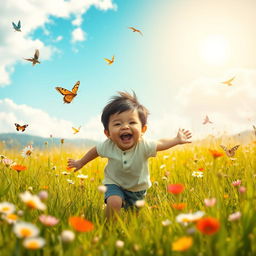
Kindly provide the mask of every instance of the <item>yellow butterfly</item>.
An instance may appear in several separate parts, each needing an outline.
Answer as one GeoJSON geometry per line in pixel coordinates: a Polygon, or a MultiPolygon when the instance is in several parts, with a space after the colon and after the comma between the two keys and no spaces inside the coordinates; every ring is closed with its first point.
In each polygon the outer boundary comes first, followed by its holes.
{"type": "Polygon", "coordinates": [[[72,128],[74,132],[73,134],[75,134],[79,132],[81,127],[81,126],[78,128],[76,128],[72,127],[72,128]]]}
{"type": "Polygon", "coordinates": [[[77,93],[80,83],[80,81],[77,81],[75,85],[73,86],[72,91],[70,91],[64,88],[60,87],[55,87],[56,90],[63,95],[64,95],[64,99],[63,97],[64,103],[71,103],[74,98],[75,96],[76,98],[77,93]]]}
{"type": "Polygon", "coordinates": [[[28,128],[28,124],[26,124],[22,126],[16,123],[14,125],[16,126],[16,130],[19,131],[20,131],[24,132],[26,128],[27,126],[28,128]]]}
{"type": "Polygon", "coordinates": [[[106,61],[108,65],[112,65],[114,62],[115,58],[113,55],[111,60],[106,58],[103,59],[106,61]]]}
{"type": "Polygon", "coordinates": [[[232,86],[233,85],[232,82],[234,80],[235,76],[230,79],[221,83],[225,84],[229,86],[232,86]]]}
{"type": "Polygon", "coordinates": [[[230,149],[226,149],[228,148],[222,145],[219,146],[223,148],[222,149],[227,153],[225,154],[229,157],[233,157],[234,156],[236,151],[240,145],[237,145],[230,149]]]}
{"type": "Polygon", "coordinates": [[[134,32],[137,32],[141,34],[142,35],[143,35],[141,31],[142,30],[139,30],[133,27],[127,27],[130,29],[134,32]]]}

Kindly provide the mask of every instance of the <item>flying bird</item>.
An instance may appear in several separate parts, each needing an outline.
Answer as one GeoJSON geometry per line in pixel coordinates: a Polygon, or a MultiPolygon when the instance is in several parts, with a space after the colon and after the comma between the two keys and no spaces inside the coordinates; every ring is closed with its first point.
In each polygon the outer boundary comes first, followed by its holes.
{"type": "Polygon", "coordinates": [[[63,95],[64,95],[64,99],[63,97],[64,103],[71,103],[73,99],[77,96],[77,92],[80,84],[80,81],[77,81],[75,85],[73,87],[71,91],[68,90],[64,88],[60,87],[55,87],[56,90],[63,95]]]}
{"type": "Polygon", "coordinates": [[[233,147],[230,149],[229,149],[226,147],[222,145],[219,146],[222,147],[222,148],[225,152],[228,157],[233,157],[234,156],[236,151],[240,145],[237,145],[233,147]]]}
{"type": "Polygon", "coordinates": [[[233,86],[233,84],[232,83],[235,77],[235,76],[230,79],[221,83],[228,85],[229,86],[233,86]]]}
{"type": "Polygon", "coordinates": [[[38,62],[39,56],[39,50],[37,49],[36,48],[35,53],[33,58],[27,58],[29,59],[23,58],[26,60],[32,62],[32,64],[33,66],[38,63],[40,64],[39,60],[38,62]]]}
{"type": "Polygon", "coordinates": [[[79,132],[81,127],[81,126],[78,128],[76,128],[72,127],[73,131],[74,131],[73,134],[75,134],[79,132]]]}
{"type": "Polygon", "coordinates": [[[28,124],[22,125],[22,126],[16,123],[14,125],[16,126],[16,130],[19,131],[20,131],[24,132],[25,130],[28,126],[28,124]]]}
{"type": "Polygon", "coordinates": [[[17,25],[13,22],[12,23],[13,27],[15,31],[21,32],[21,24],[20,19],[17,25]]]}
{"type": "Polygon", "coordinates": [[[209,120],[209,116],[208,118],[207,114],[202,124],[207,124],[208,123],[212,124],[213,123],[209,120]]]}
{"type": "Polygon", "coordinates": [[[113,55],[111,60],[106,58],[103,59],[106,61],[108,65],[112,65],[114,62],[115,58],[113,55]]]}
{"type": "Polygon", "coordinates": [[[144,34],[140,31],[142,30],[139,30],[133,27],[127,27],[130,29],[134,32],[140,33],[142,35],[144,34]]]}

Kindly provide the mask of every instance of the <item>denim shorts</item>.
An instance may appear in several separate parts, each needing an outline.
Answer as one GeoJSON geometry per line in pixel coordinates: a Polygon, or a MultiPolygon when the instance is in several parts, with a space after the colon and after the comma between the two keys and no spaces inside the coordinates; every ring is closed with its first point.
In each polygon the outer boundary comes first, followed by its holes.
{"type": "Polygon", "coordinates": [[[143,190],[135,192],[129,191],[122,188],[121,187],[114,184],[105,184],[106,188],[107,186],[107,192],[106,190],[104,200],[106,204],[108,197],[115,195],[121,197],[123,201],[122,208],[123,206],[126,210],[127,209],[130,207],[131,207],[135,206],[135,202],[138,200],[142,200],[146,194],[146,190],[143,190]]]}

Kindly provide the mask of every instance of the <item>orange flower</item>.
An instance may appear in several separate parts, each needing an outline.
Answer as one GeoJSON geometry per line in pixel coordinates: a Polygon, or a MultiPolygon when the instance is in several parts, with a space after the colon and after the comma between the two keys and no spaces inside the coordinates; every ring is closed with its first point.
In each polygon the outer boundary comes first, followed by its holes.
{"type": "Polygon", "coordinates": [[[74,229],[75,230],[79,232],[86,232],[90,231],[94,229],[94,224],[89,221],[83,218],[74,216],[75,217],[70,217],[69,219],[69,223],[74,229]]]}
{"type": "Polygon", "coordinates": [[[73,169],[69,167],[66,167],[67,172],[68,171],[71,171],[73,169]]]}
{"type": "Polygon", "coordinates": [[[180,238],[179,239],[172,243],[172,250],[175,251],[185,251],[189,249],[192,245],[193,244],[193,240],[192,237],[186,236],[184,236],[180,238]]]}
{"type": "Polygon", "coordinates": [[[172,207],[177,210],[182,210],[188,205],[185,203],[174,203],[170,205],[172,206],[172,207]]]}
{"type": "Polygon", "coordinates": [[[174,194],[179,194],[183,192],[185,188],[184,185],[180,184],[169,184],[167,188],[168,192],[174,194]]]}
{"type": "Polygon", "coordinates": [[[202,167],[198,168],[198,171],[204,171],[206,170],[202,167]]]}
{"type": "Polygon", "coordinates": [[[213,150],[209,149],[209,150],[211,154],[214,158],[215,159],[219,157],[224,156],[224,153],[220,152],[216,150],[213,150]]]}
{"type": "Polygon", "coordinates": [[[220,228],[220,221],[219,223],[218,219],[211,217],[207,217],[203,218],[198,221],[196,226],[198,230],[204,234],[209,235],[211,235],[217,232],[220,228]]]}
{"type": "Polygon", "coordinates": [[[12,169],[18,171],[16,172],[20,172],[25,170],[28,168],[25,166],[16,164],[16,165],[11,166],[12,169]]]}

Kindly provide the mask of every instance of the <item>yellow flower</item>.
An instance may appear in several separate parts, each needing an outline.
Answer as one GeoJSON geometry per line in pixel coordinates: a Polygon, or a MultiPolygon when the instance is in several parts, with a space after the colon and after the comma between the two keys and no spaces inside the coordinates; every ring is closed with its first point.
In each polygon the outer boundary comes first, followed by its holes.
{"type": "Polygon", "coordinates": [[[180,238],[179,239],[172,243],[172,250],[175,251],[185,251],[189,249],[192,245],[193,244],[193,240],[192,237],[186,236],[184,236],[180,238]]]}

